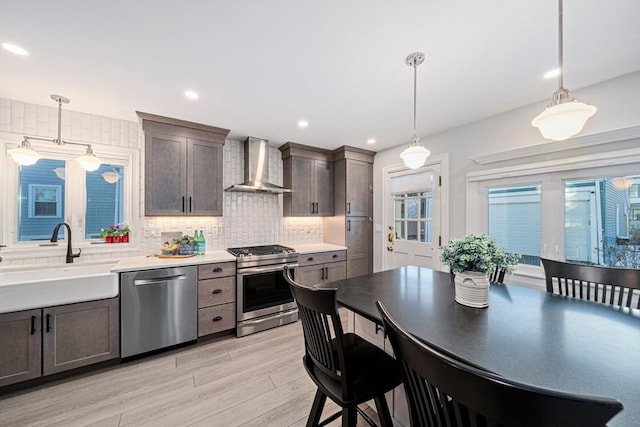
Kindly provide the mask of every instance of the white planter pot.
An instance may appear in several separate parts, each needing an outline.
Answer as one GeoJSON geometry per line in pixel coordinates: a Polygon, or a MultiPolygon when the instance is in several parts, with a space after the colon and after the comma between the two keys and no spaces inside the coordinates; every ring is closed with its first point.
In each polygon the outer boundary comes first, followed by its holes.
{"type": "Polygon", "coordinates": [[[465,272],[455,274],[455,301],[463,305],[476,308],[484,308],[488,306],[489,285],[489,281],[487,273],[468,271],[463,271],[465,272]]]}

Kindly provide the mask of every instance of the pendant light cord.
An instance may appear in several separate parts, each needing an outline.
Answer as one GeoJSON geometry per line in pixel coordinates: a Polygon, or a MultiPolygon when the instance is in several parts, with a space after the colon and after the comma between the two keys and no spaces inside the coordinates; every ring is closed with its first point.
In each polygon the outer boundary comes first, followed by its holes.
{"type": "Polygon", "coordinates": [[[414,60],[413,67],[414,71],[413,106],[413,132],[412,145],[417,143],[416,129],[417,127],[417,106],[416,108],[417,102],[417,64],[414,60]]]}
{"type": "Polygon", "coordinates": [[[559,76],[559,87],[562,88],[563,86],[563,77],[564,73],[563,64],[563,0],[559,0],[558,5],[558,28],[559,34],[558,41],[559,39],[558,55],[558,59],[560,71],[559,76]]]}

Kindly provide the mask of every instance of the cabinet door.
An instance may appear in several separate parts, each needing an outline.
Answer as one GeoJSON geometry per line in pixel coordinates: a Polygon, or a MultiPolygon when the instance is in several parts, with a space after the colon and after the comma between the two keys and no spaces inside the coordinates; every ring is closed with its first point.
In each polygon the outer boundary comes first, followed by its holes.
{"type": "Polygon", "coordinates": [[[346,162],[346,216],[372,216],[372,164],[367,162],[349,159],[346,162]]]}
{"type": "Polygon", "coordinates": [[[312,188],[313,166],[313,159],[298,157],[291,157],[292,169],[291,173],[292,177],[292,187],[293,193],[291,193],[291,214],[294,216],[309,216],[313,215],[314,207],[311,205],[314,200],[312,200],[313,194],[312,188]]]}
{"type": "Polygon", "coordinates": [[[322,283],[324,275],[323,274],[324,265],[309,265],[296,268],[295,273],[295,281],[303,285],[310,286],[322,283]]]}
{"type": "Polygon", "coordinates": [[[186,196],[187,185],[186,176],[187,159],[186,152],[186,138],[147,132],[145,136],[145,215],[185,215],[187,201],[186,196]]]}
{"type": "Polygon", "coordinates": [[[0,387],[41,376],[41,309],[35,309],[0,315],[0,387]]]}
{"type": "Polygon", "coordinates": [[[346,217],[346,246],[348,247],[347,256],[347,278],[368,274],[372,273],[372,226],[368,217],[346,217]]]}
{"type": "Polygon", "coordinates": [[[109,299],[52,307],[43,309],[43,350],[42,354],[43,366],[43,374],[47,375],[119,357],[120,353],[119,336],[119,309],[118,298],[109,299]]]}
{"type": "Polygon", "coordinates": [[[187,148],[187,197],[186,210],[188,215],[222,216],[223,197],[222,188],[223,184],[222,180],[223,148],[221,144],[189,138],[187,148]]]}
{"type": "Polygon", "coordinates": [[[332,281],[341,280],[346,278],[347,266],[346,260],[342,262],[331,263],[325,264],[325,269],[326,273],[325,281],[332,281]]]}
{"type": "Polygon", "coordinates": [[[314,202],[318,204],[316,206],[317,208],[316,215],[325,216],[330,216],[334,215],[334,163],[320,160],[314,160],[314,180],[313,184],[314,190],[314,202]]]}

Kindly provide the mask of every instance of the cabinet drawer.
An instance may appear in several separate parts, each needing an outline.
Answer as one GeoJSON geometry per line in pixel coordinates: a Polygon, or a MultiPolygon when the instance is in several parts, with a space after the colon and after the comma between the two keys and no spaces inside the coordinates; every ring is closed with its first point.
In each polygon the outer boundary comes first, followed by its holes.
{"type": "Polygon", "coordinates": [[[208,264],[198,265],[198,280],[215,278],[229,276],[235,276],[236,272],[236,262],[226,262],[222,263],[208,264]]]}
{"type": "Polygon", "coordinates": [[[198,308],[200,308],[227,303],[235,302],[236,296],[236,276],[229,276],[216,279],[198,280],[198,308]]]}
{"type": "Polygon", "coordinates": [[[338,251],[321,252],[299,255],[298,260],[298,264],[302,266],[320,264],[343,261],[347,260],[346,259],[346,250],[340,250],[338,251]]]}
{"type": "Polygon", "coordinates": [[[236,323],[235,308],[235,302],[198,309],[198,337],[234,328],[236,323]]]}

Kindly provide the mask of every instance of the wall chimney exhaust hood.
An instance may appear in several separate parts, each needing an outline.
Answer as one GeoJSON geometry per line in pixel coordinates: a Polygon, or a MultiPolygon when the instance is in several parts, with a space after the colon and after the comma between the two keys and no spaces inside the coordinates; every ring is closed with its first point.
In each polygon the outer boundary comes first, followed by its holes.
{"type": "Polygon", "coordinates": [[[224,191],[237,192],[255,192],[279,194],[292,192],[292,190],[268,182],[269,172],[268,149],[268,141],[263,139],[252,137],[248,137],[244,144],[244,182],[230,186],[224,191]]]}

